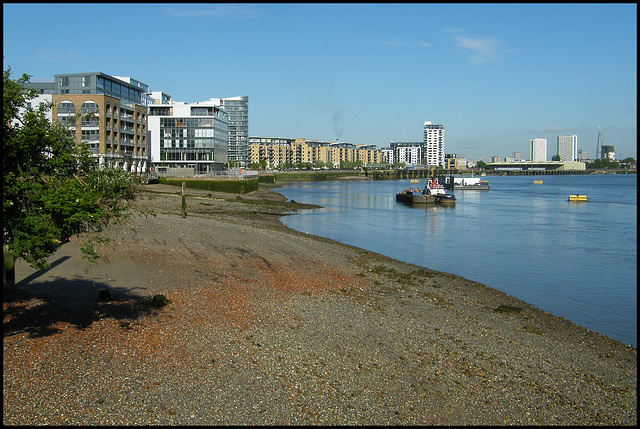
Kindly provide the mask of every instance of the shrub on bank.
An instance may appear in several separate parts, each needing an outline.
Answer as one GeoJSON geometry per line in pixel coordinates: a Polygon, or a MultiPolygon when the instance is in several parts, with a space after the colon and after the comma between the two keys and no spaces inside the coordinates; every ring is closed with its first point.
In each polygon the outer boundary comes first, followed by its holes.
{"type": "Polygon", "coordinates": [[[159,177],[159,183],[169,185],[181,187],[183,182],[185,182],[187,188],[219,192],[234,193],[246,193],[258,190],[258,184],[259,180],[255,178],[232,180],[227,180],[187,179],[175,179],[159,177]]]}
{"type": "Polygon", "coordinates": [[[276,182],[276,178],[274,174],[263,174],[258,176],[258,182],[261,183],[274,183],[276,182]]]}

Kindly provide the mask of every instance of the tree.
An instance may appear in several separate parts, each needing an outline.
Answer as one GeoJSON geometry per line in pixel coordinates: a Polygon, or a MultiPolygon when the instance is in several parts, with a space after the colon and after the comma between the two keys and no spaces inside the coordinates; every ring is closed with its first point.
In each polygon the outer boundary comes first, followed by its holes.
{"type": "Polygon", "coordinates": [[[552,161],[561,161],[560,155],[555,155],[552,157],[552,161]]]}
{"type": "Polygon", "coordinates": [[[120,222],[126,217],[128,210],[128,201],[134,199],[134,182],[130,173],[118,168],[100,167],[84,144],[77,145],[73,132],[61,124],[49,122],[45,115],[51,104],[33,109],[27,102],[37,94],[23,87],[29,80],[27,73],[16,80],[11,80],[10,69],[4,71],[3,94],[4,127],[3,134],[3,242],[5,257],[6,290],[15,290],[15,273],[12,261],[18,256],[35,268],[48,268],[47,258],[55,252],[61,242],[70,236],[88,232],[92,235],[82,247],[83,257],[94,263],[102,256],[94,249],[94,243],[107,241],[100,234],[104,226],[113,221],[120,222]]]}
{"type": "Polygon", "coordinates": [[[598,159],[585,165],[587,169],[616,169],[620,168],[620,163],[616,161],[612,161],[608,159],[598,159]]]}
{"type": "Polygon", "coordinates": [[[478,161],[476,165],[478,167],[476,168],[482,169],[486,169],[487,165],[484,161],[478,161]]]}

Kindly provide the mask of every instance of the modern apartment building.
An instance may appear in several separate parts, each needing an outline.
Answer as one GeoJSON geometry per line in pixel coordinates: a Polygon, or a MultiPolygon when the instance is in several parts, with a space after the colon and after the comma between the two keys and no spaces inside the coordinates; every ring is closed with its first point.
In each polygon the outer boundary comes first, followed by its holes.
{"type": "Polygon", "coordinates": [[[431,121],[424,121],[424,140],[425,152],[423,156],[426,166],[434,166],[444,168],[445,144],[445,130],[443,125],[439,124],[432,124],[431,121]]]}
{"type": "Polygon", "coordinates": [[[101,164],[108,163],[135,173],[147,173],[149,166],[149,158],[147,130],[147,106],[151,99],[147,96],[149,86],[130,78],[112,76],[99,72],[54,74],[54,82],[28,83],[25,87],[38,90],[42,95],[50,94],[53,107],[51,114],[52,121],[64,123],[74,130],[78,144],[84,142],[101,164]]]}
{"type": "Polygon", "coordinates": [[[249,137],[249,154],[248,159],[249,163],[257,163],[261,160],[265,160],[269,167],[276,167],[281,164],[293,164],[293,151],[292,149],[295,145],[297,139],[285,138],[277,138],[249,137]]]}
{"type": "Polygon", "coordinates": [[[249,99],[247,95],[227,98],[212,98],[209,101],[214,103],[227,113],[228,117],[228,160],[238,163],[238,166],[245,167],[248,162],[249,129],[249,99]]]}
{"type": "MultiPolygon", "coordinates": [[[[227,143],[228,139],[228,121],[227,112],[220,108],[218,102],[214,99],[195,103],[174,102],[170,101],[165,104],[154,104],[149,107],[149,121],[151,161],[158,172],[162,173],[176,168],[187,169],[192,174],[203,174],[216,173],[223,170],[228,161],[227,143]]],[[[159,101],[171,99],[169,97],[162,97],[159,101]]]]}
{"type": "Polygon", "coordinates": [[[321,142],[312,140],[283,138],[257,137],[249,137],[249,163],[257,163],[265,159],[269,168],[276,168],[281,164],[314,163],[319,160],[331,167],[339,167],[341,161],[361,161],[363,165],[379,164],[383,162],[382,153],[372,145],[356,145],[351,143],[337,142],[321,142]]]}
{"type": "Polygon", "coordinates": [[[547,140],[543,138],[531,138],[530,141],[530,161],[535,162],[545,162],[547,159],[547,140]]]}
{"type": "Polygon", "coordinates": [[[382,157],[385,161],[383,161],[389,164],[392,165],[395,163],[394,151],[390,148],[381,148],[380,150],[382,157]]]}
{"type": "Polygon", "coordinates": [[[445,163],[444,168],[450,170],[467,170],[467,160],[464,154],[445,154],[445,163]]]}
{"type": "Polygon", "coordinates": [[[393,153],[393,163],[404,163],[410,165],[420,165],[424,164],[424,160],[426,147],[424,142],[390,142],[389,146],[393,153]]]}
{"type": "Polygon", "coordinates": [[[561,161],[574,161],[578,160],[578,152],[577,135],[557,135],[557,154],[560,158],[561,161]]]}
{"type": "Polygon", "coordinates": [[[583,162],[587,162],[588,160],[589,153],[585,151],[579,149],[578,152],[578,157],[577,161],[583,162]]]}

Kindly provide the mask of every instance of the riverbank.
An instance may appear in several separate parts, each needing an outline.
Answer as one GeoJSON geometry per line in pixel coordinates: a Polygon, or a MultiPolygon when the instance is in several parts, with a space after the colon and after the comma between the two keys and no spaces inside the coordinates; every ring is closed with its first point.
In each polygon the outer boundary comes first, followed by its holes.
{"type": "Polygon", "coordinates": [[[108,230],[112,241],[104,249],[106,259],[96,266],[81,260],[76,237],[61,247],[50,270],[38,273],[18,262],[16,280],[23,293],[4,301],[3,424],[363,424],[637,424],[637,350],[543,312],[516,299],[472,281],[397,261],[371,252],[287,229],[277,218],[304,207],[266,189],[240,196],[187,190],[187,218],[181,218],[179,190],[161,185],[146,185],[136,203],[137,209],[151,208],[156,216],[135,216],[127,226],[108,230]],[[173,304],[158,310],[148,304],[154,294],[164,294],[173,304]],[[98,301],[102,289],[111,290],[112,302],[98,301]]]}

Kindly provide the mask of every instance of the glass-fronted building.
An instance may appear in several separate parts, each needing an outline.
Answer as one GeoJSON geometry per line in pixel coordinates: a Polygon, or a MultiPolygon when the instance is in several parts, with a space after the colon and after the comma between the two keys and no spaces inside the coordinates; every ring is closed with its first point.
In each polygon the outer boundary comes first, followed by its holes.
{"type": "Polygon", "coordinates": [[[245,167],[249,161],[249,118],[248,114],[249,110],[249,100],[248,96],[236,96],[238,97],[220,98],[213,98],[209,100],[227,112],[228,116],[228,160],[238,163],[236,166],[245,167]]]}
{"type": "Polygon", "coordinates": [[[205,174],[221,172],[228,162],[227,140],[228,136],[228,114],[212,100],[195,103],[174,102],[167,104],[154,104],[149,107],[149,124],[151,148],[151,161],[157,171],[161,173],[178,168],[186,169],[195,174],[205,174]]]}

